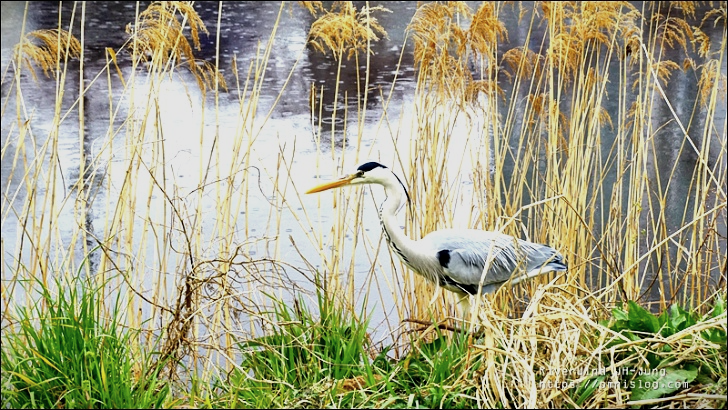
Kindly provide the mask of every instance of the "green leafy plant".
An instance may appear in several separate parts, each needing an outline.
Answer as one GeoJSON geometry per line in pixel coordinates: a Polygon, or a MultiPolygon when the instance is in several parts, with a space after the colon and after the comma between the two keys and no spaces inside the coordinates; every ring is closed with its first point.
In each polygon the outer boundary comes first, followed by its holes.
{"type": "MultiPolygon", "coordinates": [[[[722,351],[726,352],[727,341],[726,328],[713,327],[705,330],[701,333],[702,337],[710,342],[715,343],[721,346],[722,351]]],[[[712,310],[704,318],[704,320],[711,319],[715,319],[726,313],[725,299],[719,295],[715,299],[715,301],[712,310]]]]}
{"type": "MultiPolygon", "coordinates": [[[[629,356],[637,354],[646,358],[646,369],[641,366],[629,367],[625,373],[632,376],[621,384],[631,391],[631,401],[655,399],[688,387],[694,381],[713,383],[720,370],[716,370],[713,363],[716,359],[724,363],[726,350],[726,333],[724,327],[712,326],[700,330],[700,324],[725,314],[725,302],[719,295],[714,298],[714,305],[709,314],[701,318],[696,312],[687,310],[675,304],[658,316],[653,314],[633,301],[628,301],[626,309],[621,306],[612,309],[612,320],[601,323],[621,336],[610,341],[606,347],[618,348],[618,360],[630,363],[629,356]],[[677,360],[672,353],[676,343],[697,343],[697,338],[718,346],[717,350],[708,348],[708,354],[684,356],[677,360]]],[[[635,363],[644,363],[638,359],[635,363]]]]}
{"type": "Polygon", "coordinates": [[[695,380],[698,373],[697,369],[690,365],[687,369],[679,369],[674,367],[668,368],[663,372],[651,372],[639,375],[632,380],[629,385],[631,388],[631,400],[635,400],[655,399],[679,390],[695,380]]]}

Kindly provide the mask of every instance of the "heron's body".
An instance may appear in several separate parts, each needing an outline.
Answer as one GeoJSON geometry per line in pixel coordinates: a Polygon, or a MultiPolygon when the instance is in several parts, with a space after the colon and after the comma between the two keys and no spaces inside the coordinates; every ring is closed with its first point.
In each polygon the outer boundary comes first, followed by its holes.
{"type": "Polygon", "coordinates": [[[464,230],[445,229],[432,232],[419,241],[427,254],[436,256],[433,263],[417,266],[407,263],[410,268],[450,291],[462,294],[482,294],[491,293],[510,279],[515,283],[542,273],[566,269],[561,256],[553,249],[547,246],[529,242],[497,232],[470,229],[464,230]],[[524,274],[514,276],[520,271],[524,274]],[[482,277],[486,265],[485,277],[482,277]]]}
{"type": "Polygon", "coordinates": [[[328,189],[351,184],[378,184],[384,187],[387,198],[382,204],[379,213],[384,233],[391,248],[407,266],[430,281],[460,295],[465,304],[469,295],[492,293],[509,280],[514,284],[541,274],[553,271],[564,271],[568,268],[561,254],[549,246],[525,241],[499,232],[470,229],[445,229],[431,232],[417,242],[409,238],[397,222],[396,216],[408,199],[407,191],[399,178],[383,165],[375,162],[369,162],[360,166],[356,172],[337,181],[321,185],[312,189],[306,193],[318,192],[328,189]]]}

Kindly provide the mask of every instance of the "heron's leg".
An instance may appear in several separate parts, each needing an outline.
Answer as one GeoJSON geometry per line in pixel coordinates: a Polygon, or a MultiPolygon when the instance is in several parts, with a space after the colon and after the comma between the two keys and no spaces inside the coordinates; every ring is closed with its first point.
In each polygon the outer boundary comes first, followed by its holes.
{"type": "Polygon", "coordinates": [[[471,312],[470,295],[466,294],[462,295],[460,295],[460,298],[458,302],[460,306],[462,311],[462,315],[464,322],[469,322],[471,317],[471,312]]]}

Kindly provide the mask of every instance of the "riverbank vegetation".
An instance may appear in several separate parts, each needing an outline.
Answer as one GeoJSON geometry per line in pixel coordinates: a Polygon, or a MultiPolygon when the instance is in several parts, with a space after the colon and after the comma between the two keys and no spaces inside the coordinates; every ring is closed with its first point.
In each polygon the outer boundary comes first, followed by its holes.
{"type": "Polygon", "coordinates": [[[218,48],[211,59],[199,59],[200,35],[213,36],[191,2],[154,2],[128,23],[125,44],[108,44],[102,70],[87,71],[85,37],[74,34],[85,25],[86,3],[74,5],[69,25],[24,33],[3,73],[2,223],[17,226],[13,244],[2,244],[2,407],[338,407],[342,408],[401,407],[725,407],[726,397],[726,96],[726,3],[645,2],[641,9],[624,2],[537,2],[531,10],[517,3],[421,3],[409,23],[398,65],[410,58],[416,74],[408,98],[393,99],[399,76],[387,87],[372,85],[376,43],[387,37],[386,4],[358,8],[351,3],[282,2],[268,38],[252,54],[223,63],[218,48]],[[387,150],[394,153],[385,164],[403,177],[414,206],[401,214],[410,237],[447,227],[494,229],[560,249],[569,263],[569,273],[534,279],[477,300],[473,324],[462,324],[455,300],[426,283],[389,254],[381,235],[362,221],[380,194],[363,189],[339,190],[308,203],[302,196],[311,181],[294,173],[295,146],[263,143],[276,109],[283,101],[305,53],[319,53],[338,73],[331,88],[310,84],[310,147],[317,159],[307,167],[313,174],[338,175],[387,150]],[[267,81],[277,36],[295,7],[312,16],[307,41],[285,79],[267,81]],[[170,112],[169,84],[182,82],[185,98],[202,119],[185,137],[171,134],[169,122],[186,113],[170,112]],[[36,101],[25,100],[25,88],[50,86],[55,104],[39,111],[46,126],[37,126],[36,101]],[[90,97],[108,109],[108,129],[92,136],[87,126],[90,97]],[[59,154],[66,134],[78,135],[75,165],[70,171],[59,154]],[[395,301],[381,322],[374,322],[370,302],[395,301]],[[690,79],[690,104],[669,92],[690,79]],[[174,165],[183,152],[200,152],[183,163],[185,180],[174,165]],[[718,38],[706,35],[707,26],[724,27],[718,38]],[[674,148],[674,158],[661,156],[665,143],[674,148]],[[264,98],[272,83],[278,87],[275,98],[264,98]],[[235,110],[228,110],[220,100],[231,96],[235,110]],[[691,162],[690,173],[681,180],[685,161],[691,162]],[[265,219],[251,212],[263,203],[265,219]],[[289,242],[297,257],[281,250],[289,242]],[[370,272],[356,270],[364,260],[370,272]]]}

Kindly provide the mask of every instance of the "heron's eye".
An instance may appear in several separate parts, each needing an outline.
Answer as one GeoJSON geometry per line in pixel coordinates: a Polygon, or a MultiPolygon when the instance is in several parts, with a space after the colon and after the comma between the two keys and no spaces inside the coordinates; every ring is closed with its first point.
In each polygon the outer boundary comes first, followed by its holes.
{"type": "Polygon", "coordinates": [[[364,176],[364,172],[360,170],[358,170],[356,174],[357,179],[358,178],[362,178],[364,176]]]}

